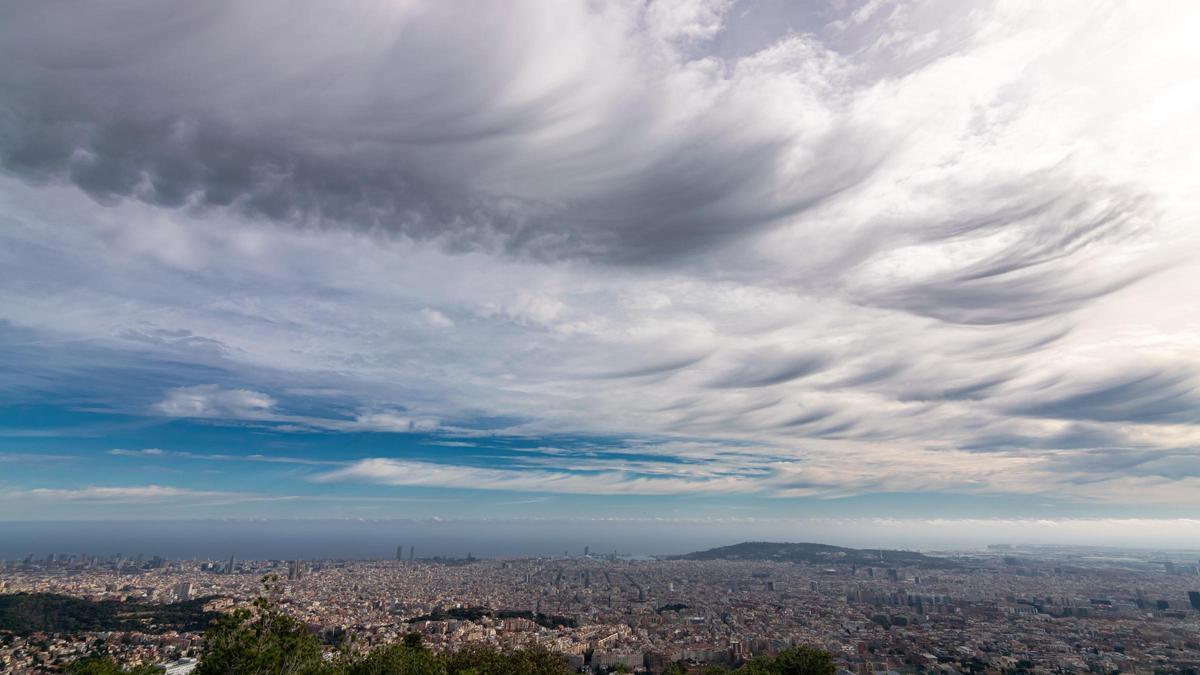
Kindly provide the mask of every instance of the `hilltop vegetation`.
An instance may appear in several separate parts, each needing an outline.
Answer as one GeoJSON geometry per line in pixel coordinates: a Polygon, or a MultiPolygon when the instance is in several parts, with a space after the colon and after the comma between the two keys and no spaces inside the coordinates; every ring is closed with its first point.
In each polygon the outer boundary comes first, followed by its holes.
{"type": "Polygon", "coordinates": [[[203,631],[221,614],[202,610],[207,599],[200,599],[164,605],[132,602],[106,601],[95,601],[47,593],[19,593],[0,596],[0,630],[24,636],[37,632],[70,633],[84,631],[139,631],[145,633],[160,633],[168,631],[203,631]]]}
{"type": "Polygon", "coordinates": [[[931,568],[945,568],[958,566],[954,560],[934,557],[911,551],[872,549],[856,549],[813,543],[746,542],[672,557],[681,560],[729,560],[799,562],[817,565],[844,564],[863,566],[907,566],[931,568]]]}
{"type": "Polygon", "coordinates": [[[465,607],[442,610],[438,609],[428,614],[408,619],[407,623],[416,623],[424,621],[468,620],[477,621],[484,617],[491,617],[501,620],[505,619],[520,618],[527,619],[547,628],[568,627],[576,627],[576,622],[574,618],[532,612],[527,610],[493,610],[487,607],[465,607]]]}

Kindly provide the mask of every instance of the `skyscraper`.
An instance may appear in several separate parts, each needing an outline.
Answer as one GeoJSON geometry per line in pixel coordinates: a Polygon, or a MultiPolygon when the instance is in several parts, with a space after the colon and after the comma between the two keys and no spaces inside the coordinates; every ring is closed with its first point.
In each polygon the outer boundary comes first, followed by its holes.
{"type": "Polygon", "coordinates": [[[403,544],[397,546],[396,551],[396,561],[403,561],[403,544]]]}
{"type": "Polygon", "coordinates": [[[415,546],[410,546],[410,553],[409,557],[410,561],[415,560],[415,546]]]}
{"type": "Polygon", "coordinates": [[[1193,609],[1200,610],[1200,591],[1189,591],[1188,595],[1191,606],[1193,609]]]}
{"type": "Polygon", "coordinates": [[[234,574],[236,569],[236,557],[232,554],[227,565],[225,572],[225,574],[234,574]]]}

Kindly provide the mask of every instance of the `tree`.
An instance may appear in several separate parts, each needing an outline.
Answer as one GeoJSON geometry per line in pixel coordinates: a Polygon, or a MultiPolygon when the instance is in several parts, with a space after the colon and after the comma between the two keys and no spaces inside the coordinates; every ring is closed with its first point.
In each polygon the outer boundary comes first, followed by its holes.
{"type": "Polygon", "coordinates": [[[416,633],[409,633],[398,643],[374,649],[362,658],[348,661],[340,670],[341,675],[447,675],[446,666],[439,658],[424,647],[420,635],[416,633]]]}
{"type": "Polygon", "coordinates": [[[739,675],[834,675],[836,668],[829,653],[815,648],[802,646],[786,649],[774,657],[757,657],[738,670],[739,675]]]}
{"type": "Polygon", "coordinates": [[[539,648],[531,648],[506,651],[472,647],[444,655],[447,671],[451,675],[568,675],[573,672],[566,661],[561,655],[539,648]]]}
{"type": "MultiPolygon", "coordinates": [[[[195,675],[317,675],[331,670],[323,661],[320,640],[308,632],[305,625],[283,613],[271,597],[263,596],[254,601],[254,611],[240,609],[222,619],[206,634],[204,656],[196,670],[195,675]]],[[[270,574],[262,580],[270,596],[279,593],[278,577],[270,574]]]]}
{"type": "Polygon", "coordinates": [[[137,666],[130,668],[123,668],[110,657],[104,656],[93,656],[76,660],[65,667],[64,672],[70,675],[157,675],[165,671],[161,668],[153,665],[137,666]]]}

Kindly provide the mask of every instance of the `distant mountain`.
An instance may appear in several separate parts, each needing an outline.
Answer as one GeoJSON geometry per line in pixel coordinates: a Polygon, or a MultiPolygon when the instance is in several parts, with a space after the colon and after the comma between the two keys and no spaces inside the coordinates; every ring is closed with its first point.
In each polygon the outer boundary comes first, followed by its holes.
{"type": "Polygon", "coordinates": [[[728,560],[802,562],[817,565],[849,565],[882,567],[897,566],[907,566],[931,568],[945,568],[959,566],[953,560],[928,556],[917,552],[879,549],[856,549],[813,543],[744,542],[743,543],[670,557],[679,560],[728,560]]]}

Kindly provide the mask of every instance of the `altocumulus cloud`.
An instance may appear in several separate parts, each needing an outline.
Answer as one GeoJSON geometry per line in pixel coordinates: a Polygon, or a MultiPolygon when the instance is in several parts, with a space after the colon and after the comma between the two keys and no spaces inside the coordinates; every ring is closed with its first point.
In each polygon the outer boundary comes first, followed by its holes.
{"type": "Polygon", "coordinates": [[[1112,502],[1195,502],[1200,310],[1194,167],[1200,106],[1190,74],[1200,70],[1200,7],[1085,3],[867,2],[816,10],[721,2],[514,3],[465,7],[452,3],[123,2],[81,7],[36,3],[6,6],[0,21],[0,245],[0,333],[16,335],[0,363],[15,373],[0,389],[16,400],[74,382],[126,413],[305,431],[484,435],[606,434],[641,440],[642,464],[608,455],[574,471],[570,452],[488,467],[370,457],[318,474],[314,480],[592,494],[760,493],[775,496],[840,496],[878,492],[1049,493],[1112,502]],[[105,382],[134,373],[145,391],[124,398],[105,382]],[[747,22],[792,28],[763,34],[747,22]]]}

